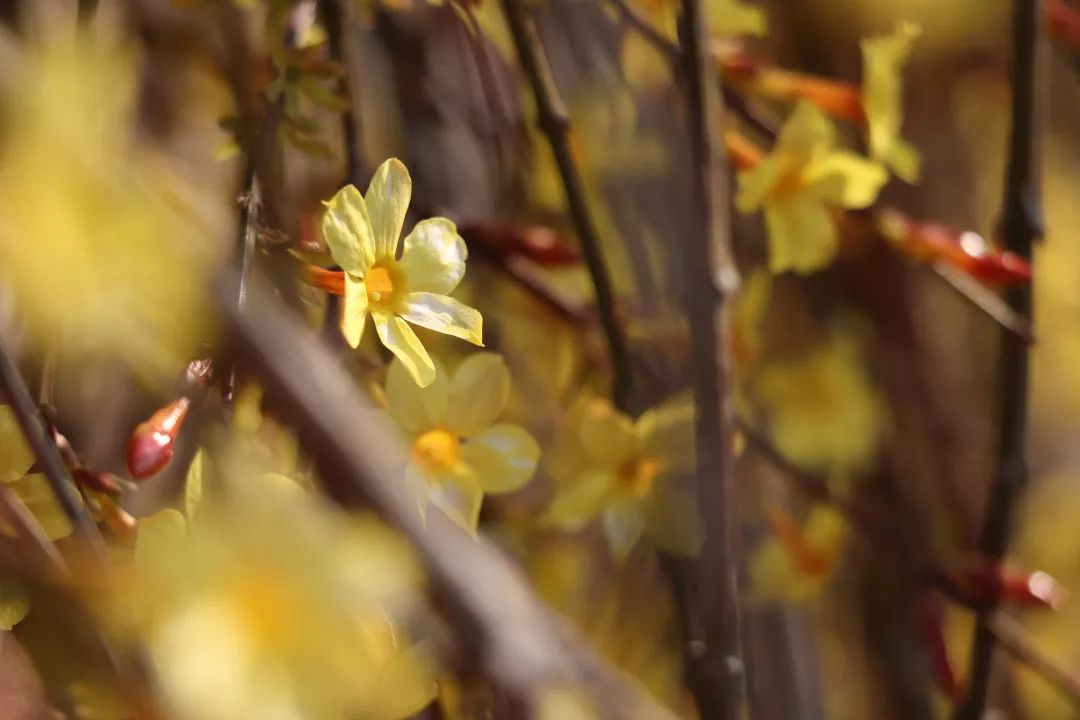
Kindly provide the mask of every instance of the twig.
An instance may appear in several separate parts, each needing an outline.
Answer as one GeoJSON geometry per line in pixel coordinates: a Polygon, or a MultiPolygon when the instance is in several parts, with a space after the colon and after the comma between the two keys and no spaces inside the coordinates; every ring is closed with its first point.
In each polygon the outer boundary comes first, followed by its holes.
{"type": "Polygon", "coordinates": [[[670,64],[677,66],[679,55],[679,50],[678,46],[662,34],[636,9],[632,7],[624,0],[605,0],[609,6],[617,12],[623,20],[659,51],[670,64]]]}
{"type": "Polygon", "coordinates": [[[0,515],[7,517],[15,528],[19,537],[32,546],[47,566],[60,578],[69,576],[70,569],[53,542],[49,538],[39,522],[9,487],[0,484],[0,515]]]}
{"type": "Polygon", "coordinates": [[[562,180],[571,217],[577,231],[595,294],[598,314],[610,355],[613,379],[612,397],[616,406],[627,410],[632,390],[631,364],[624,335],[616,314],[613,289],[603,256],[598,232],[586,200],[582,178],[571,154],[568,138],[569,117],[556,87],[534,26],[526,14],[521,0],[501,0],[520,61],[536,99],[538,125],[548,139],[562,180]]]}
{"type": "Polygon", "coordinates": [[[730,378],[730,350],[728,333],[722,331],[723,277],[731,248],[723,176],[719,171],[723,148],[714,141],[713,130],[722,126],[722,104],[707,56],[706,30],[701,0],[683,0],[680,21],[680,77],[685,83],[694,182],[696,223],[681,245],[685,293],[683,300],[690,330],[692,383],[696,408],[695,443],[697,450],[697,499],[705,531],[704,548],[687,573],[673,573],[683,635],[689,685],[702,717],[731,720],[742,717],[745,694],[745,669],[742,662],[737,582],[738,562],[732,547],[735,520],[731,414],[728,393],[730,378]]]}
{"type": "MultiPolygon", "coordinates": [[[[1035,135],[1036,55],[1039,9],[1038,0],[1015,0],[1013,28],[1012,122],[1001,226],[1003,243],[1008,250],[1030,261],[1034,241],[1042,235],[1041,205],[1035,167],[1035,135]]],[[[978,549],[989,561],[1002,558],[1008,546],[1015,500],[1027,481],[1028,471],[1025,455],[1028,388],[1028,346],[1003,335],[999,371],[1000,415],[998,419],[998,445],[996,471],[990,490],[978,549]]],[[[958,712],[958,718],[976,720],[984,715],[989,687],[994,643],[994,636],[989,626],[989,612],[978,615],[972,653],[971,676],[966,697],[958,712]]],[[[1032,317],[1032,283],[1010,287],[1005,298],[1018,314],[1030,322],[1032,317]]]]}
{"type": "Polygon", "coordinates": [[[355,28],[351,25],[350,4],[344,0],[322,0],[318,6],[327,34],[330,53],[333,59],[345,66],[345,75],[340,79],[338,91],[349,100],[349,108],[342,113],[342,135],[346,152],[346,184],[350,183],[360,186],[365,178],[367,165],[364,159],[362,145],[359,140],[359,120],[357,110],[359,103],[359,90],[357,81],[358,59],[355,46],[355,28]]]}
{"type": "Polygon", "coordinates": [[[429,512],[425,522],[400,476],[407,457],[399,441],[345,371],[298,319],[289,316],[280,300],[259,284],[252,288],[247,309],[241,314],[234,305],[235,281],[223,283],[219,290],[220,306],[229,323],[228,336],[234,341],[237,358],[261,377],[268,397],[283,410],[282,417],[295,428],[302,446],[313,460],[329,494],[344,505],[368,504],[411,539],[425,564],[462,647],[476,649],[476,658],[492,681],[523,702],[534,705],[552,686],[580,686],[596,705],[615,718],[675,720],[641,688],[604,663],[536,599],[519,570],[495,547],[483,539],[477,540],[438,512],[429,512]]]}
{"type": "Polygon", "coordinates": [[[1017,621],[999,610],[989,615],[986,621],[987,629],[993,636],[997,643],[1004,649],[1018,662],[1026,666],[1036,674],[1051,684],[1080,711],[1080,678],[1065,670],[1035,647],[1017,621]]]}

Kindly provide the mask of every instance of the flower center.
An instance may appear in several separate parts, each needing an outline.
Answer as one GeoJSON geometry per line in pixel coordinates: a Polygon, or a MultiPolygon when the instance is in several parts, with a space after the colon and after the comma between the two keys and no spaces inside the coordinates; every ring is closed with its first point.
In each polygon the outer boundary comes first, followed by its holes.
{"type": "Polygon", "coordinates": [[[367,273],[364,279],[370,304],[387,304],[392,300],[395,288],[390,270],[382,266],[373,266],[367,273]]]}
{"type": "Polygon", "coordinates": [[[620,486],[636,499],[642,499],[649,495],[659,472],[660,467],[658,461],[651,457],[636,456],[625,461],[618,467],[617,476],[620,486]]]}
{"type": "Polygon", "coordinates": [[[785,200],[800,192],[805,186],[803,179],[803,165],[795,158],[787,158],[783,160],[785,167],[777,178],[772,188],[769,192],[769,196],[774,200],[785,200]]]}
{"type": "Polygon", "coordinates": [[[416,463],[429,472],[434,473],[446,472],[456,467],[461,459],[461,444],[458,437],[445,430],[435,429],[423,433],[415,440],[412,450],[412,458],[416,463]]]}

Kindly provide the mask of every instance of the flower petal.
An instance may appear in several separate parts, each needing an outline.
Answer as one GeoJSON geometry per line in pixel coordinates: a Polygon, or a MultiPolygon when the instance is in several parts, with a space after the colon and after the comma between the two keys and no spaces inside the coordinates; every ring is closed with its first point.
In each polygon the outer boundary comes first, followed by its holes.
{"type": "Polygon", "coordinates": [[[695,486],[691,476],[678,479],[673,479],[658,485],[656,491],[652,493],[643,505],[646,519],[646,533],[658,547],[672,554],[693,556],[699,554],[704,538],[704,530],[697,506],[697,499],[695,486]]]}
{"type": "Polygon", "coordinates": [[[440,508],[450,518],[475,534],[483,499],[483,491],[475,476],[467,471],[442,474],[430,484],[429,495],[430,502],[440,508]]]}
{"type": "Polygon", "coordinates": [[[602,524],[608,541],[609,547],[615,560],[620,563],[625,561],[634,547],[640,539],[645,529],[645,516],[642,510],[635,502],[616,502],[608,505],[602,516],[602,524]]]}
{"type": "Polygon", "coordinates": [[[345,273],[345,292],[341,309],[340,325],[343,336],[350,347],[354,348],[358,347],[364,331],[368,313],[368,306],[367,287],[363,280],[357,280],[349,273],[345,273]]]}
{"type": "Polygon", "coordinates": [[[582,473],[575,482],[561,489],[542,518],[544,522],[567,531],[578,531],[599,514],[615,483],[615,478],[611,473],[603,470],[596,470],[582,473]]]}
{"type": "Polygon", "coordinates": [[[374,258],[375,248],[370,220],[364,199],[356,187],[350,184],[339,190],[326,205],[327,209],[323,216],[321,225],[322,235],[336,263],[348,273],[363,275],[371,265],[374,258]]]}
{"type": "Polygon", "coordinates": [[[390,158],[381,164],[374,174],[365,197],[368,207],[374,241],[374,255],[376,259],[391,258],[395,257],[399,239],[411,196],[412,186],[411,178],[405,165],[396,158],[390,158]]]}
{"type": "Polygon", "coordinates": [[[758,165],[750,169],[739,172],[737,176],[738,187],[735,202],[736,208],[740,213],[747,214],[757,211],[762,205],[769,193],[776,187],[785,171],[791,166],[785,159],[774,154],[764,157],[758,165]]]}
{"type": "MultiPolygon", "coordinates": [[[[45,475],[34,473],[24,477],[10,486],[20,500],[39,522],[50,540],[57,540],[73,533],[73,528],[65,512],[57,500],[45,475]]],[[[73,484],[72,490],[77,492],[73,484]]]]}
{"type": "Polygon", "coordinates": [[[837,230],[828,209],[815,199],[799,195],[784,202],[773,204],[766,208],[765,216],[769,242],[769,270],[775,274],[790,270],[802,274],[808,274],[828,265],[836,254],[838,243],[837,230]]]}
{"type": "Polygon", "coordinates": [[[423,220],[417,224],[405,239],[399,267],[406,279],[406,285],[409,290],[445,294],[452,292],[465,274],[465,263],[468,255],[465,243],[457,231],[455,224],[446,218],[437,217],[423,220]]]}
{"type": "Polygon", "coordinates": [[[378,334],[383,344],[399,359],[418,385],[425,387],[434,381],[436,374],[435,365],[415,333],[404,320],[390,313],[376,311],[372,313],[378,334]]]}
{"type": "Polygon", "coordinates": [[[498,424],[467,440],[463,448],[462,460],[469,466],[485,493],[504,493],[516,490],[525,485],[534,475],[540,455],[539,445],[528,432],[519,426],[508,424],[498,424]]]}
{"type": "Polygon", "coordinates": [[[677,473],[692,472],[695,467],[695,430],[694,425],[695,415],[693,402],[689,399],[680,399],[652,409],[643,414],[636,424],[644,449],[645,453],[659,460],[664,473],[677,473]]]}
{"type": "Polygon", "coordinates": [[[880,163],[866,159],[856,154],[843,151],[830,153],[808,167],[803,176],[807,192],[828,204],[849,208],[863,208],[873,203],[881,189],[888,179],[888,173],[880,163]]]}
{"type": "Polygon", "coordinates": [[[611,469],[635,453],[639,448],[639,443],[633,422],[629,417],[613,408],[605,400],[593,400],[586,409],[579,430],[579,437],[589,459],[595,466],[606,469],[611,469]]]}
{"type": "Polygon", "coordinates": [[[442,333],[463,339],[469,342],[482,347],[482,318],[479,312],[448,296],[424,292],[412,292],[406,296],[399,315],[411,323],[442,333]]]}
{"type": "Polygon", "coordinates": [[[790,155],[804,162],[808,161],[814,156],[830,149],[835,144],[835,129],[832,123],[821,110],[808,101],[803,100],[799,102],[794,111],[789,115],[780,131],[774,151],[778,155],[790,155]]]}
{"type": "Polygon", "coordinates": [[[897,176],[912,184],[919,179],[918,153],[900,138],[902,119],[902,80],[901,71],[910,56],[914,40],[921,34],[920,27],[910,23],[901,23],[893,34],[865,39],[860,43],[864,60],[862,88],[863,101],[868,128],[868,141],[871,157],[890,164],[897,176]],[[896,145],[901,145],[905,148],[897,152],[896,145]]]}
{"type": "Polygon", "coordinates": [[[152,568],[166,558],[174,557],[182,546],[185,539],[187,524],[183,515],[175,509],[167,508],[142,519],[139,523],[134,555],[136,566],[146,569],[152,568]]]}
{"type": "Polygon", "coordinates": [[[26,474],[34,462],[34,454],[25,439],[12,409],[9,405],[0,405],[0,483],[7,484],[14,482],[26,474]]]}
{"type": "Polygon", "coordinates": [[[413,376],[400,359],[395,358],[388,370],[386,382],[386,393],[390,412],[399,423],[412,433],[421,433],[443,424],[447,414],[448,383],[446,371],[436,361],[436,371],[434,379],[425,387],[419,386],[413,376]]]}
{"type": "Polygon", "coordinates": [[[456,369],[450,382],[450,399],[446,417],[448,427],[464,437],[468,437],[490,426],[503,411],[509,397],[511,378],[504,359],[496,353],[479,352],[471,355],[456,369]]]}

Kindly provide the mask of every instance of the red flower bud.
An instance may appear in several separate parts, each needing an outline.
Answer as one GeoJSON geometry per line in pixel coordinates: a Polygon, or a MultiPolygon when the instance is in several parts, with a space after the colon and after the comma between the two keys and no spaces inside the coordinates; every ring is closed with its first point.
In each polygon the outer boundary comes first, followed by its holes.
{"type": "Polygon", "coordinates": [[[129,437],[126,449],[126,466],[133,479],[144,479],[161,471],[170,461],[174,453],[176,439],[190,405],[190,398],[180,397],[157,411],[146,421],[138,425],[129,437]]]}

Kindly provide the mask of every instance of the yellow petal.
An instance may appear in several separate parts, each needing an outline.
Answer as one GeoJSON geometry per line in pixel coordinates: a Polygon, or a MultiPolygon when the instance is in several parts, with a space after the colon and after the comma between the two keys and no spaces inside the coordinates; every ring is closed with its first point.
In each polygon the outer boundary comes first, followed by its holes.
{"type": "Polygon", "coordinates": [[[789,115],[780,131],[774,151],[777,154],[786,154],[805,162],[814,156],[830,149],[835,144],[835,128],[827,116],[818,108],[810,102],[804,100],[799,102],[794,111],[789,115]]]}
{"type": "MultiPolygon", "coordinates": [[[[68,536],[73,532],[73,528],[62,507],[57,500],[45,475],[33,473],[10,485],[13,491],[37,520],[52,541],[68,536]]],[[[75,486],[71,485],[72,490],[77,493],[75,486]]]]}
{"type": "Polygon", "coordinates": [[[516,425],[498,424],[469,439],[463,449],[462,459],[469,466],[485,493],[505,493],[519,489],[533,477],[539,460],[540,450],[538,443],[526,430],[516,425]]]}
{"type": "Polygon", "coordinates": [[[774,154],[769,154],[758,165],[750,169],[739,172],[737,176],[738,187],[735,201],[736,209],[741,213],[748,214],[758,210],[779,182],[782,176],[789,168],[789,163],[785,159],[774,154]]]}
{"type": "Polygon", "coordinates": [[[640,539],[645,529],[645,517],[643,511],[636,503],[628,502],[616,502],[608,505],[602,516],[602,523],[609,547],[615,560],[620,563],[625,561],[634,547],[640,539]]]}
{"type": "Polygon", "coordinates": [[[419,386],[413,376],[402,361],[395,358],[388,370],[386,382],[387,400],[390,412],[399,423],[412,433],[419,433],[444,425],[447,415],[448,383],[445,370],[437,362],[435,375],[431,383],[424,387],[419,386]]]}
{"type": "Polygon", "coordinates": [[[741,35],[763,36],[767,30],[767,23],[765,14],[761,9],[737,0],[706,0],[705,9],[706,26],[710,35],[722,37],[731,37],[741,35]]]}
{"type": "Polygon", "coordinates": [[[438,332],[460,338],[479,346],[483,346],[482,337],[482,318],[479,312],[448,296],[424,292],[412,292],[406,296],[399,315],[409,322],[438,332]]]}
{"type": "Polygon", "coordinates": [[[163,558],[175,556],[184,541],[187,524],[183,515],[174,509],[168,508],[142,519],[139,523],[135,547],[135,561],[137,565],[146,568],[151,568],[163,558]]]}
{"type": "Polygon", "coordinates": [[[30,609],[30,596],[27,589],[23,583],[15,577],[7,575],[0,575],[0,630],[10,630],[17,624],[26,617],[30,609]]]}
{"type": "Polygon", "coordinates": [[[656,491],[652,493],[644,504],[646,519],[646,534],[659,548],[676,555],[692,556],[699,554],[704,538],[704,531],[698,510],[696,488],[692,478],[685,478],[658,484],[656,491]]]}
{"type": "Polygon", "coordinates": [[[660,52],[655,45],[639,33],[630,32],[624,34],[620,50],[620,66],[627,80],[634,89],[647,91],[667,85],[672,78],[671,65],[665,55],[660,52]]]}
{"type": "Polygon", "coordinates": [[[456,288],[465,273],[465,265],[468,254],[465,243],[458,233],[455,224],[446,218],[429,218],[418,223],[404,240],[402,257],[398,266],[405,278],[406,286],[410,291],[420,291],[447,295],[456,288]]]}
{"type": "Polygon", "coordinates": [[[434,363],[414,332],[404,320],[390,313],[374,312],[373,316],[375,325],[381,341],[402,363],[408,372],[421,387],[425,387],[433,382],[436,374],[434,363]]]}
{"type": "Polygon", "coordinates": [[[828,204],[848,208],[865,208],[875,201],[888,176],[883,166],[878,163],[849,152],[838,151],[830,153],[808,167],[803,175],[803,180],[806,185],[805,192],[828,204]]]}
{"type": "Polygon", "coordinates": [[[436,663],[429,650],[420,644],[394,652],[386,664],[378,668],[371,695],[358,716],[383,719],[412,717],[420,713],[436,696],[437,688],[434,678],[437,671],[436,663]]]}
{"type": "Polygon", "coordinates": [[[624,414],[614,409],[605,401],[594,401],[588,405],[581,423],[579,435],[581,442],[590,461],[600,468],[610,469],[617,465],[638,450],[638,439],[633,422],[624,414]]]}
{"type": "Polygon", "coordinates": [[[494,353],[480,352],[471,355],[457,368],[450,383],[450,401],[447,411],[447,426],[463,437],[468,437],[489,427],[504,410],[509,396],[511,383],[510,373],[502,356],[494,353]]]}
{"type": "Polygon", "coordinates": [[[341,308],[340,325],[343,336],[350,347],[356,348],[360,343],[366,323],[368,312],[368,300],[366,283],[362,280],[355,279],[350,273],[345,273],[345,293],[341,308]]]}
{"type": "Polygon", "coordinates": [[[202,502],[205,466],[207,462],[205,450],[199,447],[189,467],[185,480],[184,499],[184,514],[189,521],[194,517],[198,507],[202,502]]]}
{"type": "Polygon", "coordinates": [[[615,486],[615,478],[611,473],[603,470],[594,470],[583,473],[573,482],[560,490],[544,515],[544,522],[567,531],[577,531],[594,519],[600,512],[615,486]]]}
{"type": "Polygon", "coordinates": [[[693,402],[689,399],[680,399],[647,411],[637,422],[638,433],[642,440],[644,452],[658,460],[664,473],[675,473],[692,472],[695,468],[695,429],[694,425],[695,415],[693,402]]]}
{"type": "Polygon", "coordinates": [[[12,409],[9,405],[0,405],[0,483],[9,484],[21,478],[32,466],[35,458],[31,449],[26,442],[12,409]]]}
{"type": "MultiPolygon", "coordinates": [[[[891,35],[866,39],[861,44],[864,62],[862,87],[864,108],[868,126],[868,142],[871,155],[877,159],[888,163],[892,158],[894,145],[899,142],[902,122],[902,81],[901,72],[911,53],[913,42],[921,32],[917,25],[902,22],[891,35]]],[[[899,177],[909,182],[914,182],[918,179],[917,162],[913,173],[910,155],[900,158],[902,166],[893,168],[899,177]]]]}
{"type": "Polygon", "coordinates": [[[412,186],[411,178],[405,165],[395,158],[391,158],[382,163],[374,174],[365,197],[374,238],[374,255],[376,259],[393,258],[396,254],[398,242],[411,196],[412,186]]]}
{"type": "Polygon", "coordinates": [[[921,173],[921,155],[915,147],[901,138],[897,138],[881,159],[893,172],[899,178],[910,184],[918,183],[921,173]]]}
{"type": "Polygon", "coordinates": [[[347,185],[336,193],[328,203],[321,224],[322,235],[336,263],[346,272],[361,275],[365,273],[373,262],[375,250],[372,229],[364,199],[354,185],[347,185]]]}
{"type": "Polygon", "coordinates": [[[791,271],[801,274],[809,274],[828,265],[836,254],[838,243],[837,229],[827,208],[815,199],[797,195],[781,203],[772,204],[766,207],[765,215],[769,244],[769,270],[775,274],[791,271]]]}
{"type": "Polygon", "coordinates": [[[438,507],[453,520],[471,532],[476,531],[483,498],[483,491],[478,481],[470,472],[463,471],[439,476],[431,484],[428,497],[431,503],[438,507]]]}

